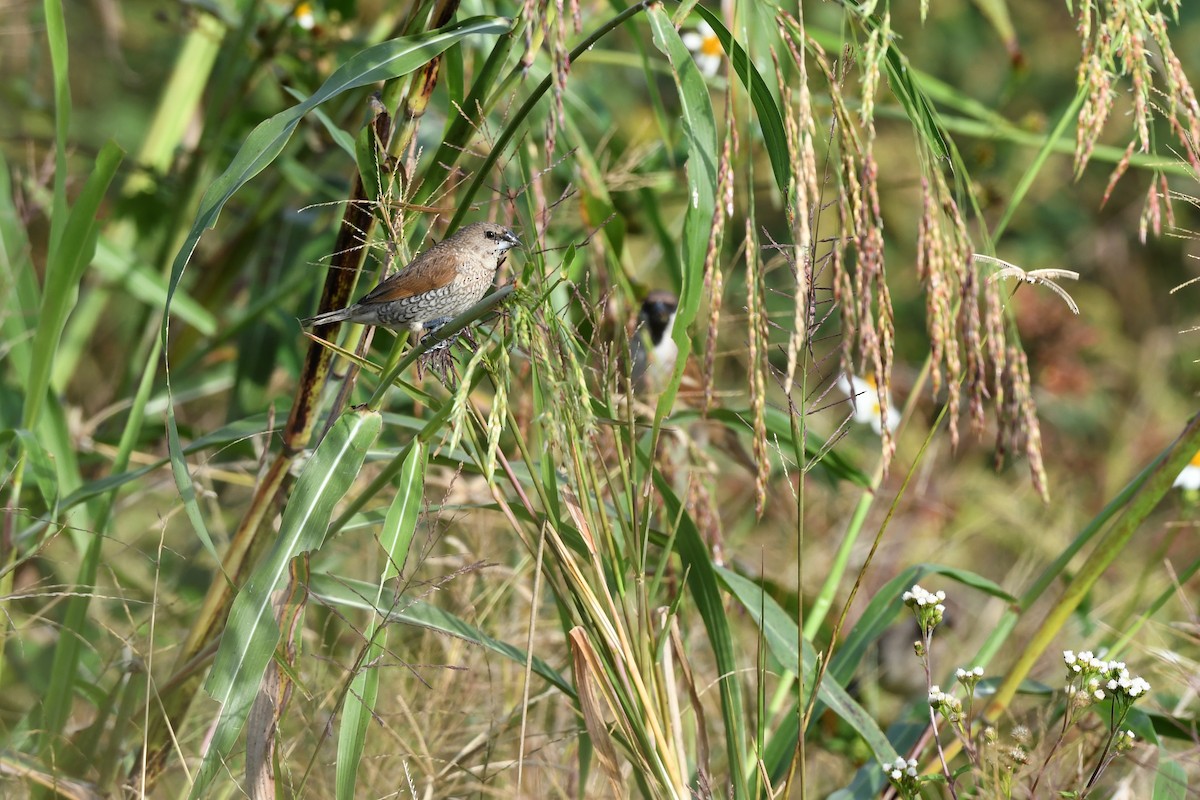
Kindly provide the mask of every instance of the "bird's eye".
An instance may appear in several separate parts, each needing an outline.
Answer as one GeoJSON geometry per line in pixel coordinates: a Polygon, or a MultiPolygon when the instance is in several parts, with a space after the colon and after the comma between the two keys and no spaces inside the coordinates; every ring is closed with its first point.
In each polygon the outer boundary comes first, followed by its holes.
{"type": "Polygon", "coordinates": [[[495,239],[497,238],[497,234],[493,231],[489,230],[490,231],[486,231],[486,237],[490,239],[495,239]]]}

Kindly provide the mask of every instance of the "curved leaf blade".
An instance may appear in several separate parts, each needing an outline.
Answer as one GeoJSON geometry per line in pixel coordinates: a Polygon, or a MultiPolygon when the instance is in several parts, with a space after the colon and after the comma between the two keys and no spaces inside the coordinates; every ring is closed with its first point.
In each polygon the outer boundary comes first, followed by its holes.
{"type": "Polygon", "coordinates": [[[733,71],[749,92],[759,118],[759,124],[776,183],[781,193],[786,196],[791,178],[790,162],[782,114],[767,84],[743,47],[735,40],[718,15],[702,4],[698,4],[692,9],[709,24],[732,63],[733,71]]]}
{"type": "Polygon", "coordinates": [[[335,504],[343,499],[360,470],[368,450],[376,439],[383,423],[378,413],[355,408],[342,415],[304,467],[283,516],[281,527],[275,546],[255,570],[234,601],[216,658],[204,689],[220,704],[221,713],[213,736],[188,797],[205,797],[207,789],[241,732],[267,666],[280,640],[280,631],[272,614],[272,594],[287,580],[292,559],[322,545],[335,504]]]}
{"type": "MultiPolygon", "coordinates": [[[[378,694],[379,670],[377,662],[386,651],[387,629],[378,615],[388,613],[382,604],[388,594],[387,584],[398,575],[407,557],[422,505],[425,468],[428,456],[427,445],[414,438],[412,447],[404,462],[395,496],[389,508],[380,536],[380,544],[388,558],[376,592],[374,617],[366,631],[367,646],[345,699],[336,760],[336,795],[339,800],[352,800],[355,796],[358,768],[364,751],[368,724],[372,718],[378,694]]],[[[400,599],[392,596],[392,604],[400,599]]]]}

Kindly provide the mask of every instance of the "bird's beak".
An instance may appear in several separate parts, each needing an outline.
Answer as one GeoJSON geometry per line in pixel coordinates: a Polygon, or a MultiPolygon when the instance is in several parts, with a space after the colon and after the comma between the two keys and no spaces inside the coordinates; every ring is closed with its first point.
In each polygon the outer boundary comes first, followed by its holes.
{"type": "Polygon", "coordinates": [[[507,230],[505,235],[505,239],[509,242],[512,247],[520,247],[522,244],[520,240],[515,233],[510,230],[507,230]]]}

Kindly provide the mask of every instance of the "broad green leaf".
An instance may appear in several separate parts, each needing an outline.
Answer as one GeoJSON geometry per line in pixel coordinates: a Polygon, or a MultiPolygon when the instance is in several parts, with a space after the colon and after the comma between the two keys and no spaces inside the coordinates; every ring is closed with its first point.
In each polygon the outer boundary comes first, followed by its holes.
{"type": "Polygon", "coordinates": [[[319,548],[324,540],[334,506],[342,500],[359,473],[367,451],[381,431],[380,414],[353,408],[341,416],[305,465],[286,508],[274,547],[255,569],[233,603],[219,649],[205,687],[222,709],[210,743],[189,794],[192,799],[207,796],[209,785],[236,743],[258,690],[265,669],[277,647],[281,633],[272,615],[272,593],[286,583],[293,558],[319,548]]]}
{"type": "Polygon", "coordinates": [[[655,418],[656,429],[673,404],[691,346],[691,339],[688,330],[699,308],[703,286],[705,260],[711,234],[716,200],[718,149],[715,120],[707,84],[664,10],[660,6],[649,8],[648,13],[655,46],[666,55],[672,67],[681,103],[683,134],[688,147],[686,208],[682,244],[682,275],[679,304],[672,336],[679,350],[674,376],[658,399],[655,418]]]}
{"type": "MultiPolygon", "coordinates": [[[[411,603],[397,604],[391,595],[385,593],[378,607],[393,608],[388,617],[388,622],[397,622],[427,629],[459,638],[486,648],[522,666],[526,663],[527,653],[522,649],[492,637],[453,614],[423,601],[415,600],[411,603]]],[[[314,572],[309,589],[313,596],[330,605],[367,610],[375,610],[368,598],[375,592],[375,584],[314,572]]],[[[532,670],[568,697],[574,699],[575,691],[571,683],[543,660],[535,656],[532,660],[532,670]]]]}
{"type": "Polygon", "coordinates": [[[1187,770],[1177,762],[1170,758],[1160,748],[1152,796],[1152,800],[1185,800],[1189,795],[1189,779],[1187,770]]]}
{"type": "Polygon", "coordinates": [[[414,440],[414,444],[404,462],[396,492],[387,514],[380,536],[380,543],[386,558],[386,564],[379,581],[375,597],[375,611],[365,634],[368,643],[344,702],[338,745],[336,768],[336,789],[338,800],[352,800],[356,795],[356,779],[366,740],[367,727],[373,716],[378,693],[379,675],[378,661],[386,653],[387,628],[378,615],[387,615],[388,610],[382,606],[389,582],[398,575],[407,557],[423,500],[424,478],[428,449],[420,440],[414,440]]]}
{"type": "Polygon", "coordinates": [[[68,215],[57,247],[52,246],[47,263],[45,283],[33,346],[33,356],[26,387],[26,402],[22,417],[22,427],[31,430],[35,428],[48,387],[52,366],[66,320],[77,299],[84,272],[92,259],[98,234],[97,214],[109,186],[123,157],[123,151],[111,140],[101,149],[93,169],[68,215]]]}
{"type": "Polygon", "coordinates": [[[749,91],[758,116],[761,133],[779,191],[786,197],[791,179],[791,167],[782,115],[770,89],[745,50],[732,36],[718,15],[703,4],[698,4],[692,9],[709,24],[732,62],[732,71],[749,91]]]}
{"type": "MultiPolygon", "coordinates": [[[[745,608],[761,629],[769,650],[785,668],[800,676],[806,689],[816,671],[817,655],[808,641],[802,640],[794,620],[768,595],[757,585],[729,570],[719,566],[717,573],[721,581],[745,608]],[[801,652],[796,649],[799,641],[802,647],[803,667],[801,667],[801,652]]],[[[872,717],[840,686],[826,674],[818,690],[818,698],[854,729],[871,749],[879,761],[894,760],[897,756],[894,748],[872,717]]]]}

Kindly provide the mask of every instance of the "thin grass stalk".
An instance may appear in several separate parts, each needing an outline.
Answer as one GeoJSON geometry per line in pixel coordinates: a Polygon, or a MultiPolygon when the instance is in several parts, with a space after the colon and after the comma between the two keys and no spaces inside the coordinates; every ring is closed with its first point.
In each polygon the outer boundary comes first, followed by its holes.
{"type": "MultiPolygon", "coordinates": [[[[623,609],[626,605],[618,602],[608,590],[604,576],[620,567],[619,553],[610,550],[611,568],[601,560],[601,552],[609,548],[595,541],[594,534],[603,529],[589,525],[586,518],[592,516],[568,496],[566,501],[587,541],[594,579],[590,580],[572,552],[565,546],[552,520],[546,530],[553,546],[550,552],[567,578],[565,590],[580,618],[604,647],[593,655],[601,655],[610,677],[601,687],[608,686],[604,694],[625,730],[629,743],[639,743],[629,754],[661,778],[663,787],[672,787],[671,796],[677,796],[683,779],[668,752],[660,750],[671,741],[666,728],[660,724],[654,670],[638,648],[633,647],[623,609]]],[[[578,448],[574,437],[567,435],[565,443],[576,485],[588,485],[588,460],[578,448]]],[[[510,411],[508,417],[509,428],[523,456],[528,460],[529,452],[522,433],[510,411]]],[[[545,419],[556,407],[567,423],[571,418],[569,398],[565,404],[551,406],[540,416],[545,419]]],[[[544,486],[535,480],[533,488],[542,499],[543,507],[551,507],[544,486]]]]}
{"type": "Polygon", "coordinates": [[[861,566],[837,621],[831,633],[829,646],[820,662],[802,721],[802,730],[808,727],[817,699],[821,681],[838,644],[841,631],[865,575],[871,564],[886,531],[911,481],[947,411],[944,406],[938,417],[932,425],[894,497],[884,518],[881,522],[871,547],[861,566]]]}
{"type": "Polygon", "coordinates": [[[527,734],[528,714],[536,624],[540,603],[547,525],[542,523],[539,527],[536,550],[533,563],[533,585],[531,592],[526,641],[526,649],[527,655],[523,679],[519,742],[518,746],[516,789],[518,797],[522,792],[527,734]]]}

